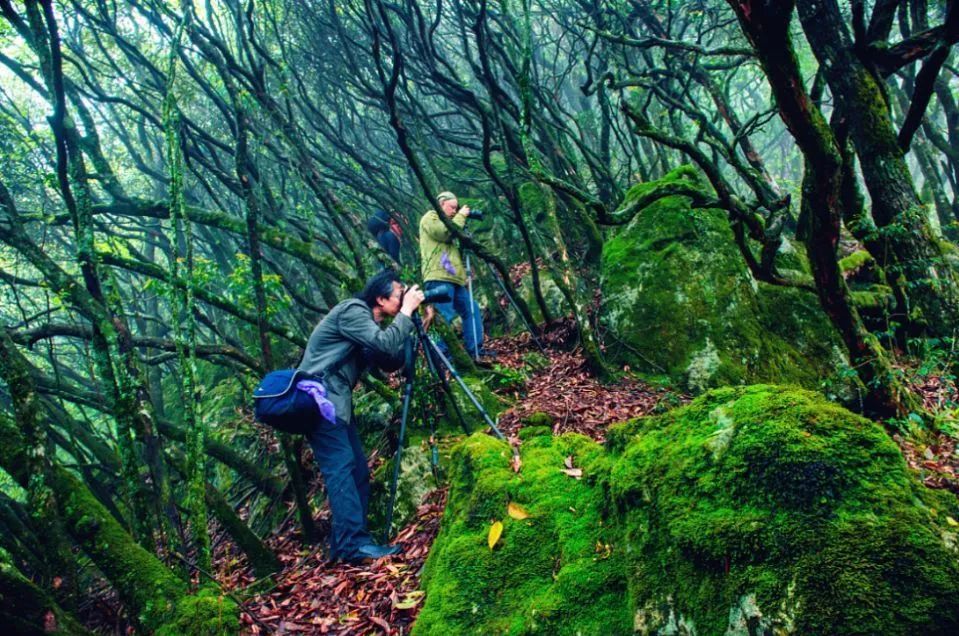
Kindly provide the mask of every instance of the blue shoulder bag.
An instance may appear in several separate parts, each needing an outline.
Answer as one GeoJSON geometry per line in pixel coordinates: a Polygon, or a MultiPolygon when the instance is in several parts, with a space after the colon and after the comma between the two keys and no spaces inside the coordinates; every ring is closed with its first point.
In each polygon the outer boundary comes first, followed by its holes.
{"type": "Polygon", "coordinates": [[[312,380],[325,383],[325,378],[336,371],[352,353],[352,347],[344,356],[329,367],[318,377],[296,369],[282,369],[268,373],[253,392],[255,417],[258,421],[282,432],[293,434],[307,434],[316,426],[319,410],[313,396],[296,388],[297,381],[312,380]]]}

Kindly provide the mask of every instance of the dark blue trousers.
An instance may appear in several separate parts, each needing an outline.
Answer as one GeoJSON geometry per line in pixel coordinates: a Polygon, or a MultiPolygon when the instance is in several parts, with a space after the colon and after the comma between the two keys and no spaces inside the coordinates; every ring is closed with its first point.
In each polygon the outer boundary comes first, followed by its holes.
{"type": "MultiPolygon", "coordinates": [[[[427,281],[424,285],[425,289],[431,291],[435,290],[449,294],[451,301],[444,303],[433,303],[435,307],[449,324],[457,314],[461,317],[464,343],[467,351],[474,358],[478,356],[483,344],[484,337],[481,311],[477,303],[471,298],[467,287],[444,281],[427,281]]],[[[448,350],[445,343],[438,342],[445,355],[448,350]]]]}
{"type": "Polygon", "coordinates": [[[319,422],[308,438],[324,481],[332,517],[332,528],[330,538],[330,558],[346,558],[352,556],[360,546],[372,543],[372,539],[367,529],[366,520],[370,491],[370,478],[367,460],[355,426],[338,418],[334,425],[317,415],[319,422]]]}

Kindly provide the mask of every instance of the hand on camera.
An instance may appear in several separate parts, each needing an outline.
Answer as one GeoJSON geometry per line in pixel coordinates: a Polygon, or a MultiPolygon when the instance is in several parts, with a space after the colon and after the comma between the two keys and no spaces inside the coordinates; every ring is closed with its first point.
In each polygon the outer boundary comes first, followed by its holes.
{"type": "Polygon", "coordinates": [[[411,317],[413,312],[416,310],[423,301],[425,297],[423,292],[418,285],[413,285],[408,288],[404,294],[400,312],[409,317],[411,317]]]}
{"type": "Polygon", "coordinates": [[[470,217],[470,207],[467,205],[465,205],[460,208],[459,212],[463,214],[468,217],[469,215],[470,217]]]}

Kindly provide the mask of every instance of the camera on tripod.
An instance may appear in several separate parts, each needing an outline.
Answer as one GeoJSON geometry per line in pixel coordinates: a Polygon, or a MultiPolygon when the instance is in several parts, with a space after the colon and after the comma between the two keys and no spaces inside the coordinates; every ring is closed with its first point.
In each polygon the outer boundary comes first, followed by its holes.
{"type": "Polygon", "coordinates": [[[468,218],[469,219],[477,221],[482,221],[484,216],[483,210],[477,209],[471,209],[469,213],[468,218]]]}

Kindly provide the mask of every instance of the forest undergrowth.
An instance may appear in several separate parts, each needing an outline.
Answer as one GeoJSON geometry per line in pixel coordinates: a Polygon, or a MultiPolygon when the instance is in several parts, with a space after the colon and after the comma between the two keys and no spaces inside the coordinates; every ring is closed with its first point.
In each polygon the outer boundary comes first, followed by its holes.
{"type": "MultiPolygon", "coordinates": [[[[359,566],[327,560],[321,545],[311,546],[303,541],[292,503],[284,520],[265,542],[284,566],[273,578],[257,579],[243,554],[215,523],[211,526],[214,551],[214,573],[219,585],[241,603],[245,634],[407,634],[425,598],[420,588],[421,571],[440,526],[447,495],[446,487],[432,489],[417,509],[414,519],[398,531],[391,542],[404,545],[403,555],[359,566]]],[[[568,321],[557,321],[542,340],[543,349],[537,349],[528,333],[496,338],[491,345],[498,353],[491,375],[493,391],[513,405],[497,418],[500,428],[514,447],[522,444],[519,430],[531,426],[549,426],[553,435],[573,432],[603,443],[608,426],[637,417],[654,414],[689,402],[689,396],[651,385],[625,374],[621,380],[604,386],[588,373],[581,350],[567,346],[575,337],[575,327],[568,321]]],[[[955,438],[943,432],[918,434],[905,429],[892,433],[907,462],[928,487],[947,489],[959,495],[959,462],[955,438]]],[[[912,378],[911,386],[932,414],[957,401],[956,380],[946,375],[917,373],[904,362],[902,372],[912,378]]],[[[87,624],[113,634],[120,623],[121,607],[108,586],[92,593],[86,612],[87,624]]],[[[329,508],[323,504],[314,520],[320,529],[329,529],[329,508]]],[[[369,454],[371,473],[387,460],[380,448],[369,454]]],[[[322,481],[317,477],[311,485],[311,497],[322,499],[322,481]]]]}
{"type": "MultiPolygon", "coordinates": [[[[245,601],[241,619],[251,634],[283,633],[406,634],[420,608],[424,595],[419,589],[419,575],[439,526],[446,498],[445,488],[433,490],[417,510],[416,519],[398,532],[393,542],[404,545],[403,555],[361,566],[326,561],[321,549],[306,547],[300,540],[298,526],[293,513],[268,542],[285,566],[270,589],[245,601]]],[[[499,417],[499,424],[514,446],[521,443],[517,432],[525,425],[550,425],[554,433],[577,432],[602,442],[608,425],[652,412],[664,401],[679,403],[684,398],[635,380],[624,380],[604,387],[588,374],[580,350],[566,351],[562,345],[574,334],[573,326],[560,322],[544,338],[544,354],[535,347],[528,334],[499,338],[491,343],[498,354],[495,367],[500,377],[524,379],[493,388],[516,404],[499,417]]],[[[227,542],[216,560],[218,578],[226,588],[239,591],[255,582],[255,578],[227,542]]],[[[320,526],[328,525],[329,509],[324,505],[316,520],[320,526]]],[[[384,460],[381,454],[373,452],[370,459],[372,471],[384,460]]]]}

